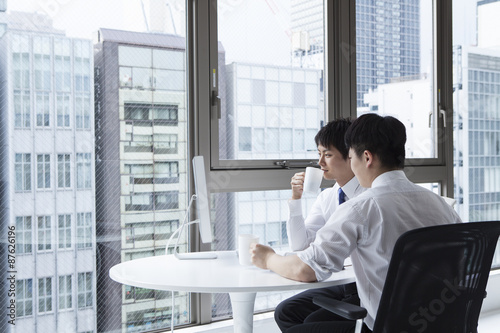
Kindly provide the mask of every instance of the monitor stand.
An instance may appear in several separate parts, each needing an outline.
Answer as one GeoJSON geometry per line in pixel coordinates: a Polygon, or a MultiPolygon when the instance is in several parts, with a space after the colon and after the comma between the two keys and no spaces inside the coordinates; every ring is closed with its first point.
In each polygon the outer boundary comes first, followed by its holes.
{"type": "Polygon", "coordinates": [[[174,255],[177,259],[182,260],[186,260],[215,259],[217,258],[217,254],[214,252],[197,252],[183,253],[179,253],[175,252],[174,255]]]}
{"type": "Polygon", "coordinates": [[[167,254],[172,240],[177,233],[179,234],[175,243],[173,252],[176,259],[181,260],[193,260],[216,259],[218,255],[214,252],[196,252],[182,253],[178,253],[178,243],[183,230],[186,226],[197,223],[201,223],[199,219],[186,223],[187,219],[188,213],[193,202],[196,197],[197,196],[193,195],[190,201],[183,221],[179,228],[174,231],[171,236],[167,242],[165,250],[166,254],[167,254]]]}

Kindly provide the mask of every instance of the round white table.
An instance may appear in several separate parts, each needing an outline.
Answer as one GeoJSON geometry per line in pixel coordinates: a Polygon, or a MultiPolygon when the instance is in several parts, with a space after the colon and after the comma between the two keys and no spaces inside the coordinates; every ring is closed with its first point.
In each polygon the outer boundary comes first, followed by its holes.
{"type": "Polygon", "coordinates": [[[207,293],[229,293],[232,306],[235,332],[253,332],[253,314],[255,297],[257,292],[274,291],[283,291],[319,288],[349,283],[355,281],[354,273],[351,267],[334,274],[327,280],[320,282],[304,283],[284,278],[275,273],[252,266],[243,266],[239,264],[237,255],[235,251],[216,252],[218,259],[179,260],[172,255],[166,255],[137,259],[121,263],[111,268],[109,274],[112,279],[120,283],[137,287],[160,290],[207,293]]]}

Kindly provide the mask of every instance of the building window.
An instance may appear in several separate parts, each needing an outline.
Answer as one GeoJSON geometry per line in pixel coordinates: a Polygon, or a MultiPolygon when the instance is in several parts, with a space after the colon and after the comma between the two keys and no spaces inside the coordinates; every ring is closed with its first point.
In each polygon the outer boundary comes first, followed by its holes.
{"type": "Polygon", "coordinates": [[[71,248],[71,216],[70,214],[66,214],[64,215],[59,215],[58,218],[58,248],[61,249],[67,249],[71,248]]]}
{"type": "Polygon", "coordinates": [[[149,211],[153,210],[152,199],[152,194],[150,193],[135,193],[125,197],[125,210],[128,211],[149,211]]]}
{"type": "Polygon", "coordinates": [[[58,188],[70,188],[71,186],[71,181],[70,158],[70,154],[58,154],[57,157],[57,162],[58,184],[58,188]]]}
{"type": "Polygon", "coordinates": [[[62,128],[69,128],[70,126],[70,95],[65,93],[57,93],[56,98],[56,103],[57,123],[57,127],[62,128]]]}
{"type": "Polygon", "coordinates": [[[76,169],[77,181],[76,181],[78,189],[91,189],[91,178],[92,174],[91,169],[91,153],[76,153],[76,169]]]}
{"type": "Polygon", "coordinates": [[[155,291],[151,289],[148,289],[130,286],[126,285],[125,288],[125,299],[128,300],[135,300],[154,299],[155,297],[155,291]]]}
{"type": "Polygon", "coordinates": [[[153,149],[154,154],[178,154],[178,138],[177,134],[153,134],[153,143],[154,151],[153,149]]]}
{"type": "Polygon", "coordinates": [[[51,217],[49,216],[40,216],[37,218],[38,226],[37,232],[38,234],[38,250],[39,252],[44,251],[49,251],[52,249],[51,244],[52,246],[51,233],[51,217]]]}
{"type": "Polygon", "coordinates": [[[32,224],[32,216],[17,216],[16,219],[16,254],[23,254],[32,253],[32,231],[33,233],[32,224]]]}
{"type": "Polygon", "coordinates": [[[71,275],[68,275],[64,276],[60,276],[58,280],[59,285],[58,286],[59,310],[65,309],[71,309],[72,307],[72,277],[71,275]]]}
{"type": "Polygon", "coordinates": [[[38,278],[38,312],[41,313],[48,312],[52,312],[52,277],[47,277],[45,278],[38,278]]]}
{"type": "Polygon", "coordinates": [[[252,104],[265,104],[266,100],[266,90],[265,81],[263,80],[255,80],[255,79],[251,81],[252,85],[251,84],[252,90],[252,104]]]}
{"type": "Polygon", "coordinates": [[[157,210],[162,210],[175,209],[179,208],[179,193],[176,191],[170,191],[166,192],[162,192],[154,193],[155,199],[155,205],[154,209],[157,210]]]}
{"type": "Polygon", "coordinates": [[[136,242],[155,241],[159,241],[168,239],[172,234],[179,226],[179,220],[173,220],[171,221],[164,221],[152,222],[138,223],[126,224],[126,243],[129,244],[136,245],[136,242]]]}
{"type": "Polygon", "coordinates": [[[90,43],[85,41],[75,41],[73,50],[74,52],[74,88],[76,93],[75,96],[75,106],[76,128],[88,130],[90,129],[91,115],[91,96],[90,91],[91,87],[90,78],[91,80],[90,70],[91,66],[90,62],[91,50],[90,43]]]}
{"type": "Polygon", "coordinates": [[[251,130],[253,130],[249,127],[239,127],[239,151],[251,151],[252,149],[252,144],[251,146],[252,140],[252,135],[251,130]]]}
{"type": "Polygon", "coordinates": [[[156,162],[154,165],[154,183],[158,184],[167,183],[179,183],[179,166],[177,161],[172,161],[170,162],[156,162]]]}
{"type": "Polygon", "coordinates": [[[71,47],[69,39],[62,39],[54,38],[54,54],[55,90],[59,92],[63,91],[67,92],[71,91],[71,47]]]}
{"type": "Polygon", "coordinates": [[[16,178],[15,187],[16,191],[31,191],[31,154],[27,153],[22,154],[15,154],[15,180],[16,178]]]}
{"type": "MultiPolygon", "coordinates": [[[[163,327],[164,323],[169,322],[172,317],[171,313],[172,313],[171,307],[161,307],[163,308],[156,307],[158,308],[129,312],[125,315],[127,316],[126,327],[131,328],[136,328],[138,327],[144,330],[148,327],[163,327]]],[[[179,321],[179,309],[177,305],[174,310],[174,313],[176,313],[175,321],[179,321]]]]}
{"type": "Polygon", "coordinates": [[[15,128],[30,128],[31,124],[30,117],[30,96],[29,91],[14,91],[14,116],[15,128]]]}
{"type": "Polygon", "coordinates": [[[50,155],[48,154],[40,154],[38,155],[37,156],[37,188],[40,189],[48,189],[51,187],[50,176],[50,155]]]}
{"type": "Polygon", "coordinates": [[[25,279],[21,280],[16,280],[16,314],[18,318],[22,317],[31,316],[33,313],[33,279],[25,279]]]}
{"type": "Polygon", "coordinates": [[[86,129],[86,130],[90,129],[90,115],[91,111],[90,98],[90,94],[77,94],[75,97],[75,106],[76,128],[79,129],[86,129]]]}
{"type": "Polygon", "coordinates": [[[92,213],[77,213],[77,248],[92,248],[92,213]]]}
{"type": "Polygon", "coordinates": [[[19,90],[30,91],[30,41],[28,36],[12,35],[12,59],[13,79],[13,83],[14,89],[19,90]]]}
{"type": "Polygon", "coordinates": [[[178,126],[178,105],[141,104],[137,103],[125,103],[125,120],[133,120],[135,126],[150,126],[153,121],[155,125],[172,126],[178,126]]]}
{"type": "Polygon", "coordinates": [[[36,127],[50,127],[50,109],[49,94],[44,92],[37,92],[35,100],[36,120],[36,127]]]}
{"type": "Polygon", "coordinates": [[[83,273],[78,273],[78,309],[85,308],[93,306],[92,285],[92,272],[87,272],[83,273]]]}
{"type": "Polygon", "coordinates": [[[37,36],[33,38],[34,67],[35,90],[51,91],[51,59],[50,55],[51,51],[51,43],[49,37],[41,37],[37,36]]]}

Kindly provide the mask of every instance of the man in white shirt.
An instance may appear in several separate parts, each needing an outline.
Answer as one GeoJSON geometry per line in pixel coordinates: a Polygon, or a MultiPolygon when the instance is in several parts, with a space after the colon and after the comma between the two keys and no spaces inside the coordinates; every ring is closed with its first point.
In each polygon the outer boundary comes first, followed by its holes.
{"type": "MultiPolygon", "coordinates": [[[[319,281],[342,269],[345,258],[350,255],[356,277],[357,286],[361,303],[368,311],[363,331],[371,332],[379,303],[394,245],[399,236],[406,231],[427,226],[462,222],[455,211],[439,196],[428,190],[409,181],[403,172],[405,153],[406,132],[403,124],[394,117],[384,117],[374,114],[365,114],[354,121],[346,132],[345,141],[351,162],[351,168],[362,186],[370,189],[341,205],[317,233],[314,242],[306,249],[290,256],[279,256],[270,247],[254,243],[251,248],[253,263],[258,267],[271,270],[285,277],[300,281],[319,281]]],[[[344,321],[342,322],[323,322],[298,325],[291,328],[286,332],[353,332],[355,322],[344,321]]]]}
{"type": "MultiPolygon", "coordinates": [[[[366,190],[359,183],[351,169],[346,146],[344,140],[345,133],[352,121],[346,119],[339,119],[330,122],[320,129],[315,137],[315,141],[318,148],[319,159],[318,163],[323,173],[323,177],[328,180],[335,180],[336,184],[332,187],[322,191],[314,203],[306,219],[304,219],[302,211],[302,198],[305,173],[301,172],[294,175],[291,181],[292,197],[289,201],[289,217],[287,223],[287,231],[290,248],[294,251],[300,251],[306,249],[314,241],[317,231],[324,226],[326,222],[335,211],[338,206],[366,190]]],[[[333,314],[311,302],[313,298],[320,295],[360,305],[355,283],[345,285],[307,290],[283,301],[275,308],[275,319],[278,326],[283,332],[293,326],[309,322],[332,320],[333,314]]]]}

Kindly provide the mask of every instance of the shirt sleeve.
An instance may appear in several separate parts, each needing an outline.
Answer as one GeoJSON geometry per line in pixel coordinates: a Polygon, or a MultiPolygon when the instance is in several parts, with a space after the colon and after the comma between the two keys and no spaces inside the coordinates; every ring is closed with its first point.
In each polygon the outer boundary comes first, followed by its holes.
{"type": "Polygon", "coordinates": [[[347,202],[339,207],[328,220],[323,228],[316,235],[315,241],[306,249],[297,253],[298,257],[315,271],[316,277],[319,282],[330,277],[331,273],[339,271],[343,269],[344,261],[356,248],[358,243],[362,238],[364,227],[364,220],[353,206],[347,202]]]}
{"type": "Polygon", "coordinates": [[[316,237],[316,232],[326,223],[321,205],[324,200],[323,196],[320,194],[311,208],[311,210],[306,219],[304,221],[302,210],[302,200],[288,200],[289,210],[289,217],[287,223],[287,233],[290,247],[292,251],[299,251],[307,248],[316,237]]]}

